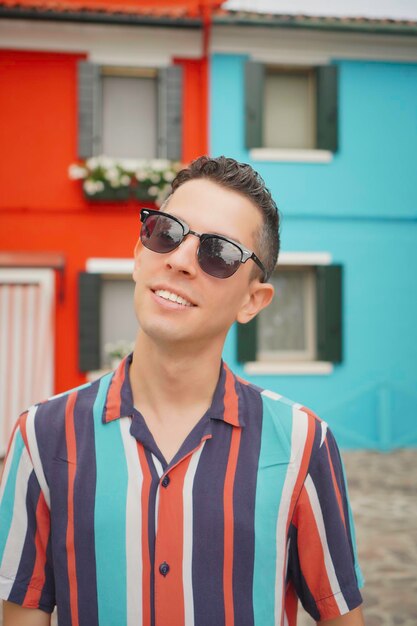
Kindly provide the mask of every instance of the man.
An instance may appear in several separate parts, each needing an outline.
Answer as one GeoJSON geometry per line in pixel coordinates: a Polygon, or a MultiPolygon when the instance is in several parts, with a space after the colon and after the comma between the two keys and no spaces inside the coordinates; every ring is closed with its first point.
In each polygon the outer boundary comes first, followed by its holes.
{"type": "Polygon", "coordinates": [[[19,417],[5,466],[0,513],[0,590],[5,601],[4,626],[46,626],[56,603],[60,626],[192,626],[296,625],[297,595],[317,622],[343,626],[363,625],[352,522],[338,449],[328,428],[309,409],[238,379],[220,359],[227,332],[234,322],[247,323],[272,301],[273,287],[266,281],[275,267],[279,245],[277,208],[261,178],[248,166],[224,157],[213,159],[202,157],[178,174],[162,212],[143,210],[141,236],[134,253],[135,308],[140,327],[133,352],[116,370],[95,382],[40,403],[19,417]]]}

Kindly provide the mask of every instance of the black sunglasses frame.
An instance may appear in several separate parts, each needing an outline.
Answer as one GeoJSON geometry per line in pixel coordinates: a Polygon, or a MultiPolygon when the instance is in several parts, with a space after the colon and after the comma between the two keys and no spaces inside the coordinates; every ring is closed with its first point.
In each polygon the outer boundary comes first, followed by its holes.
{"type": "MultiPolygon", "coordinates": [[[[183,221],[179,218],[168,213],[152,209],[142,208],[140,211],[140,218],[143,225],[145,224],[147,218],[154,215],[157,216],[164,216],[178,223],[182,228],[183,232],[183,236],[177,245],[168,252],[171,252],[180,246],[187,235],[191,234],[199,238],[200,243],[209,238],[215,238],[223,240],[233,245],[238,248],[241,254],[241,258],[240,263],[246,263],[246,261],[250,259],[254,261],[263,272],[262,282],[266,282],[267,273],[263,264],[254,252],[246,248],[239,243],[225,236],[215,233],[198,233],[195,231],[191,230],[187,223],[183,221]]],[[[230,276],[236,273],[237,269],[230,276]]],[[[156,252],[160,254],[164,252],[156,252]]]]}

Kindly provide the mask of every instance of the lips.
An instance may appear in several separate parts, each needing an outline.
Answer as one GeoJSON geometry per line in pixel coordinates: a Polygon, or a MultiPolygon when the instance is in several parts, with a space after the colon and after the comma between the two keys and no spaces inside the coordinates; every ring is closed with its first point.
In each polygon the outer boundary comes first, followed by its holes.
{"type": "Polygon", "coordinates": [[[178,289],[166,286],[158,286],[151,288],[152,292],[159,297],[169,302],[179,304],[185,307],[192,307],[197,305],[192,301],[188,295],[178,289]]]}

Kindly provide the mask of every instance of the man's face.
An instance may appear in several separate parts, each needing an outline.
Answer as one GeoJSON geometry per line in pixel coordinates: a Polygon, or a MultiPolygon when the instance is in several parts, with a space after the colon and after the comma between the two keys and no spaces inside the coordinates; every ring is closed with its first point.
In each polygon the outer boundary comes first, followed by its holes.
{"type": "MultiPolygon", "coordinates": [[[[229,278],[221,279],[209,275],[200,268],[197,258],[199,239],[190,233],[177,249],[165,254],[156,253],[143,247],[138,243],[135,249],[135,267],[133,275],[135,282],[135,310],[142,331],[157,342],[172,344],[179,342],[201,347],[208,342],[223,343],[228,330],[236,319],[245,322],[253,309],[260,301],[257,290],[268,296],[268,303],[272,297],[272,286],[261,284],[259,280],[249,280],[254,265],[252,259],[241,265],[236,273],[229,278]],[[179,295],[193,306],[189,306],[166,299],[168,292],[179,295]],[[162,296],[157,294],[161,290],[165,292],[162,296]]],[[[164,210],[186,222],[191,229],[199,233],[217,233],[238,241],[262,258],[261,251],[255,250],[255,236],[262,223],[260,211],[245,196],[203,179],[195,179],[185,183],[174,192],[164,210]]]]}

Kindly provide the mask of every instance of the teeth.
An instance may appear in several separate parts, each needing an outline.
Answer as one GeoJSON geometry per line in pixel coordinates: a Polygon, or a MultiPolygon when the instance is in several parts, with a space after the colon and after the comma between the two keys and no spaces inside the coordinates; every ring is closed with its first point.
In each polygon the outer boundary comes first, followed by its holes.
{"type": "Polygon", "coordinates": [[[158,296],[163,298],[164,299],[169,300],[173,302],[176,302],[184,306],[192,306],[192,304],[180,296],[172,292],[170,292],[166,290],[156,290],[155,292],[158,296]]]}

